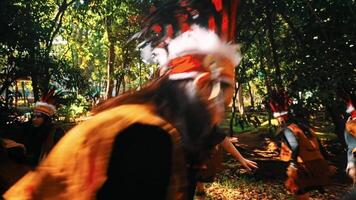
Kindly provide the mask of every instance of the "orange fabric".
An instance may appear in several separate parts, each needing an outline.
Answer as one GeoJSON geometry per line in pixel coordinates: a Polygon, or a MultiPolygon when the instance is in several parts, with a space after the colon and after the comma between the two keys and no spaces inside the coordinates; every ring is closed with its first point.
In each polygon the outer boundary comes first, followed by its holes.
{"type": "MultiPolygon", "coordinates": [[[[292,170],[290,166],[287,170],[287,175],[288,177],[285,183],[287,190],[295,194],[300,190],[309,187],[324,186],[330,183],[330,176],[332,175],[330,172],[329,165],[320,152],[319,145],[315,134],[311,129],[311,133],[314,135],[310,138],[306,137],[302,130],[295,124],[292,124],[288,126],[296,137],[298,141],[299,145],[299,150],[297,170],[292,170]]],[[[280,158],[284,161],[290,161],[292,152],[291,151],[286,144],[282,143],[280,158]]]]}
{"type": "MultiPolygon", "coordinates": [[[[299,151],[298,162],[302,163],[308,161],[320,159],[324,159],[321,153],[320,152],[319,146],[315,133],[311,130],[313,137],[310,138],[306,137],[302,130],[295,124],[292,124],[288,126],[296,137],[298,141],[299,145],[299,151]]],[[[286,144],[282,143],[282,146],[280,155],[280,159],[284,161],[290,161],[291,159],[291,151],[286,144]]]]}
{"type": "Polygon", "coordinates": [[[205,72],[206,70],[202,64],[202,60],[203,56],[197,55],[188,55],[180,57],[171,60],[168,65],[169,66],[172,68],[170,72],[170,74],[175,74],[179,73],[196,71],[201,72],[205,72]]]}
{"type": "Polygon", "coordinates": [[[184,158],[180,143],[180,136],[176,129],[155,114],[153,106],[145,105],[124,105],[109,110],[99,114],[77,126],[67,133],[47,157],[34,172],[28,173],[4,194],[5,199],[23,200],[32,199],[68,199],[85,200],[94,199],[97,191],[106,180],[106,173],[113,143],[117,135],[123,130],[135,123],[139,123],[158,126],[165,130],[170,134],[173,146],[172,167],[172,175],[170,181],[167,199],[181,200],[185,199],[186,182],[184,158]]]}
{"type": "Polygon", "coordinates": [[[354,137],[356,137],[356,120],[349,120],[346,124],[346,129],[349,134],[350,134],[354,137]]]}
{"type": "Polygon", "coordinates": [[[223,81],[234,86],[235,68],[231,61],[228,58],[217,55],[201,55],[187,55],[176,58],[171,60],[168,65],[171,70],[168,72],[170,75],[187,73],[192,72],[197,72],[201,74],[199,75],[204,75],[204,79],[198,81],[201,83],[206,83],[207,80],[212,80],[212,79],[216,80],[223,81]]]}
{"type": "Polygon", "coordinates": [[[297,169],[293,170],[289,169],[291,168],[290,166],[287,170],[287,174],[288,178],[285,182],[286,189],[291,192],[295,194],[299,191],[306,188],[311,187],[324,186],[330,184],[330,171],[329,166],[326,160],[322,159],[318,159],[318,160],[307,161],[303,163],[298,164],[297,169]]]}

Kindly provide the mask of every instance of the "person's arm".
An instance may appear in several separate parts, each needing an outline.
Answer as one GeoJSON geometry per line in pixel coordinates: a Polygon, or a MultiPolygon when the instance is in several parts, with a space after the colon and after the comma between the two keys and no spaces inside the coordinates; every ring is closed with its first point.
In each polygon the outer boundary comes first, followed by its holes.
{"type": "Polygon", "coordinates": [[[241,163],[241,165],[249,171],[253,171],[251,170],[254,169],[258,168],[256,162],[249,160],[243,157],[240,153],[232,143],[229,138],[225,137],[223,141],[220,144],[225,150],[226,151],[229,153],[237,160],[241,163]]]}
{"type": "Polygon", "coordinates": [[[291,150],[292,152],[291,165],[296,166],[297,162],[297,158],[299,153],[299,145],[297,139],[291,130],[287,128],[286,127],[283,131],[283,133],[284,139],[288,146],[291,150]]]}
{"type": "Polygon", "coordinates": [[[354,156],[353,155],[352,151],[356,146],[356,138],[351,135],[350,133],[345,130],[344,133],[345,141],[347,145],[348,150],[347,153],[348,162],[354,162],[356,161],[354,156]]]}

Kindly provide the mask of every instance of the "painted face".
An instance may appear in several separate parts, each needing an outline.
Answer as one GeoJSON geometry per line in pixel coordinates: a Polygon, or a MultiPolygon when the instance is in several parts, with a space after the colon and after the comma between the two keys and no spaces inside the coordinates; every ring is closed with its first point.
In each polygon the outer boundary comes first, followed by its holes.
{"type": "Polygon", "coordinates": [[[205,66],[210,68],[211,73],[202,74],[198,79],[199,83],[197,85],[201,90],[204,96],[208,99],[209,105],[209,109],[212,114],[213,124],[219,124],[223,120],[225,112],[225,108],[230,104],[233,94],[234,90],[234,67],[232,63],[228,59],[221,57],[208,57],[204,62],[205,66]]]}
{"type": "Polygon", "coordinates": [[[43,114],[38,112],[34,112],[32,120],[32,123],[34,127],[38,127],[42,125],[44,122],[44,118],[43,114]]]}

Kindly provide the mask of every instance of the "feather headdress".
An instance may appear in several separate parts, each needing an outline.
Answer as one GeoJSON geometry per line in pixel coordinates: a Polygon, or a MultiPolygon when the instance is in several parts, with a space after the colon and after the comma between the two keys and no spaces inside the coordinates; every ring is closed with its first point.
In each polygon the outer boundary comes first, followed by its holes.
{"type": "MultiPolygon", "coordinates": [[[[146,18],[143,29],[132,37],[145,39],[139,46],[142,50],[142,56],[145,61],[150,63],[154,62],[159,64],[161,68],[161,74],[173,68],[171,60],[187,56],[183,61],[187,64],[189,58],[194,57],[193,61],[188,63],[193,63],[197,64],[198,59],[202,63],[201,57],[194,55],[218,55],[226,58],[231,62],[233,66],[237,66],[241,58],[238,45],[235,44],[236,18],[236,14],[239,0],[181,0],[177,1],[171,1],[153,9],[154,11],[146,18]]],[[[187,71],[181,71],[184,73],[198,71],[199,66],[193,66],[187,71]]]]}
{"type": "Polygon", "coordinates": [[[40,101],[36,102],[34,110],[38,112],[42,113],[48,116],[53,116],[56,111],[56,106],[59,102],[60,98],[62,97],[62,93],[54,89],[50,89],[50,90],[42,95],[40,101]]]}
{"type": "Polygon", "coordinates": [[[280,117],[287,116],[288,114],[288,108],[291,103],[292,99],[289,97],[285,91],[279,91],[276,90],[272,91],[269,103],[269,105],[273,113],[273,117],[277,118],[280,117]]]}
{"type": "Polygon", "coordinates": [[[214,86],[217,90],[211,94],[212,99],[220,88],[220,81],[233,85],[235,76],[234,69],[239,63],[241,58],[239,47],[235,42],[236,22],[237,8],[240,0],[178,0],[171,1],[153,9],[151,14],[146,18],[143,29],[132,37],[145,40],[139,46],[144,61],[151,63],[159,63],[159,75],[167,75],[172,80],[193,79],[198,84],[203,81],[209,80],[215,82],[214,86]]]}
{"type": "Polygon", "coordinates": [[[350,117],[352,120],[356,119],[356,111],[352,101],[351,97],[348,96],[345,100],[346,102],[346,107],[347,107],[346,111],[349,115],[350,113],[350,117]]]}

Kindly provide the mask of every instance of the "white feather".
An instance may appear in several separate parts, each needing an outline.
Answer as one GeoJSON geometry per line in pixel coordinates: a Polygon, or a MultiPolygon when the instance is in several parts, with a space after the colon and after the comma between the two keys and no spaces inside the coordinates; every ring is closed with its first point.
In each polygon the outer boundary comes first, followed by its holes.
{"type": "Polygon", "coordinates": [[[153,63],[152,52],[153,49],[152,49],[151,45],[146,45],[146,46],[142,48],[140,54],[141,52],[141,57],[144,63],[145,62],[147,64],[149,64],[153,63]]]}
{"type": "Polygon", "coordinates": [[[192,25],[191,30],[185,32],[170,41],[168,45],[168,50],[169,54],[168,56],[169,60],[182,56],[190,54],[219,54],[224,56],[230,59],[235,66],[237,66],[241,59],[241,57],[238,45],[234,45],[223,42],[220,39],[214,32],[196,25],[192,25]]]}
{"type": "Polygon", "coordinates": [[[348,106],[346,112],[349,113],[350,113],[355,110],[355,109],[352,104],[348,106]]]}
{"type": "Polygon", "coordinates": [[[36,102],[35,107],[38,106],[44,106],[49,108],[55,112],[56,111],[56,107],[54,105],[46,103],[47,102],[43,102],[39,101],[40,102],[36,102]]]}
{"type": "Polygon", "coordinates": [[[226,43],[220,40],[219,36],[212,31],[197,25],[192,25],[190,30],[183,33],[174,39],[168,39],[164,42],[168,44],[168,52],[162,48],[156,48],[152,49],[150,45],[148,45],[142,49],[141,54],[142,57],[145,61],[150,63],[153,62],[158,63],[161,67],[167,64],[169,60],[182,56],[190,54],[218,54],[229,58],[234,65],[237,66],[241,60],[240,48],[239,45],[234,44],[226,43]]]}
{"type": "Polygon", "coordinates": [[[274,119],[275,118],[288,114],[288,111],[283,111],[281,112],[274,112],[273,114],[274,119]]]}
{"type": "Polygon", "coordinates": [[[168,61],[168,57],[167,52],[164,48],[154,48],[152,52],[152,56],[153,62],[157,63],[161,66],[166,65],[168,61]]]}

